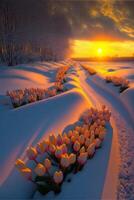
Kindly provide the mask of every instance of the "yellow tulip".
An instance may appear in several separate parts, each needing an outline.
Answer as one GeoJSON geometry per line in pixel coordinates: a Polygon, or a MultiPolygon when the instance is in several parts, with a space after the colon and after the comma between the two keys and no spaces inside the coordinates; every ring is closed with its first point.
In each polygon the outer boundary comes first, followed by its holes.
{"type": "Polygon", "coordinates": [[[85,153],[80,153],[80,156],[79,154],[77,161],[78,159],[78,163],[81,165],[84,165],[86,163],[87,159],[87,154],[88,156],[87,152],[83,152],[85,153]]]}
{"type": "Polygon", "coordinates": [[[58,184],[62,182],[63,180],[63,175],[62,171],[56,171],[54,174],[53,178],[55,183],[58,184]]]}
{"type": "Polygon", "coordinates": [[[77,141],[76,140],[73,146],[74,151],[76,151],[76,152],[80,150],[80,143],[77,141]]]}
{"type": "Polygon", "coordinates": [[[76,154],[72,153],[69,155],[69,160],[70,164],[74,164],[76,161],[76,154]]]}
{"type": "Polygon", "coordinates": [[[49,170],[50,169],[52,165],[50,160],[47,158],[44,160],[44,164],[47,170],[49,170]]]}
{"type": "Polygon", "coordinates": [[[35,173],[39,176],[43,176],[46,172],[46,167],[43,165],[39,163],[38,163],[35,169],[34,170],[35,173]]]}
{"type": "Polygon", "coordinates": [[[23,177],[24,176],[26,179],[31,180],[32,178],[32,170],[29,168],[22,168],[24,169],[20,169],[22,170],[20,171],[23,177]]]}
{"type": "Polygon", "coordinates": [[[62,167],[67,168],[70,164],[69,158],[68,154],[64,154],[61,156],[61,160],[60,163],[62,167]]]}
{"type": "Polygon", "coordinates": [[[20,170],[24,168],[26,168],[26,166],[24,162],[25,161],[20,160],[22,159],[17,159],[15,163],[15,166],[20,170]]]}
{"type": "Polygon", "coordinates": [[[37,152],[35,148],[33,147],[29,147],[26,152],[28,157],[30,160],[34,160],[37,156],[37,152]]]}

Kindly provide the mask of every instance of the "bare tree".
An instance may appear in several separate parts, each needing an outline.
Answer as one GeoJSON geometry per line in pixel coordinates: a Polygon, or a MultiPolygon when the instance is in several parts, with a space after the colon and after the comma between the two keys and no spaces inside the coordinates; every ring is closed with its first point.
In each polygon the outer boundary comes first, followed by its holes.
{"type": "Polygon", "coordinates": [[[12,66],[14,63],[15,65],[15,55],[17,48],[15,41],[16,23],[16,19],[12,9],[9,1],[7,3],[6,1],[1,5],[0,10],[0,31],[0,37],[1,53],[2,59],[7,65],[12,66]]]}

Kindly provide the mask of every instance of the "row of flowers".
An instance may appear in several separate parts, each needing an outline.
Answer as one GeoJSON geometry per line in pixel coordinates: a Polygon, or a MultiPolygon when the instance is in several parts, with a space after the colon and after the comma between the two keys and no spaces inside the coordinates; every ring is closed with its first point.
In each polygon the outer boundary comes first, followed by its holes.
{"type": "Polygon", "coordinates": [[[66,73],[69,67],[70,66],[62,66],[57,72],[56,77],[56,81],[54,85],[54,87],[46,89],[38,88],[31,88],[21,89],[9,91],[7,91],[7,96],[9,96],[11,100],[13,107],[19,107],[26,104],[34,102],[41,100],[45,98],[51,97],[56,95],[60,92],[63,92],[64,90],[64,85],[63,85],[65,78],[66,73]]]}
{"type": "Polygon", "coordinates": [[[37,186],[37,190],[42,194],[45,194],[51,191],[53,191],[58,194],[61,190],[62,183],[66,181],[70,182],[72,180],[67,178],[69,173],[74,174],[82,170],[88,159],[93,157],[97,149],[101,146],[106,134],[106,123],[109,123],[111,114],[109,110],[104,106],[99,110],[92,108],[83,114],[79,121],[75,124],[73,128],[66,133],[56,135],[51,134],[47,140],[43,140],[34,147],[28,147],[26,153],[29,160],[26,165],[26,163],[20,159],[17,160],[15,165],[21,174],[28,180],[33,182],[37,186]],[[30,166],[32,161],[32,167],[30,166]]]}
{"type": "Polygon", "coordinates": [[[92,68],[88,66],[84,65],[82,65],[83,68],[88,71],[90,75],[95,75],[96,73],[96,71],[92,68]]]}
{"type": "Polygon", "coordinates": [[[109,83],[113,83],[115,87],[116,86],[119,86],[120,88],[119,92],[121,93],[122,92],[128,88],[129,88],[129,81],[121,77],[113,76],[107,76],[106,78],[106,82],[109,83]]]}

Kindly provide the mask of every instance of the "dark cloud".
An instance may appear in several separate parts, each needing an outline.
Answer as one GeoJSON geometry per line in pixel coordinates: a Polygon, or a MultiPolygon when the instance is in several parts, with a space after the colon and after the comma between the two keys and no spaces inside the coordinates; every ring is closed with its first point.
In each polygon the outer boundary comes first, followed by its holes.
{"type": "Polygon", "coordinates": [[[133,40],[134,36],[134,1],[98,0],[91,1],[89,0],[31,0],[25,0],[21,1],[17,0],[1,0],[0,2],[1,6],[3,2],[8,2],[13,9],[18,21],[19,29],[18,33],[24,40],[24,38],[37,41],[41,41],[42,45],[48,43],[50,43],[57,48],[63,48],[67,49],[69,44],[69,39],[87,39],[91,40],[96,39],[119,40],[133,40]]]}

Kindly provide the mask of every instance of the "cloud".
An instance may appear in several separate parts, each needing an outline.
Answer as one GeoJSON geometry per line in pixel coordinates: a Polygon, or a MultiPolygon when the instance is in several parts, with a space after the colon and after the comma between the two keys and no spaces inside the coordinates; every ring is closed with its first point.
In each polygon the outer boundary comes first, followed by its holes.
{"type": "Polygon", "coordinates": [[[116,25],[116,26],[119,30],[127,35],[130,39],[133,38],[134,38],[134,23],[133,19],[134,15],[133,9],[134,11],[134,2],[132,1],[122,1],[108,0],[104,0],[103,3],[102,5],[101,3],[101,12],[104,16],[108,17],[114,21],[116,25]]]}

